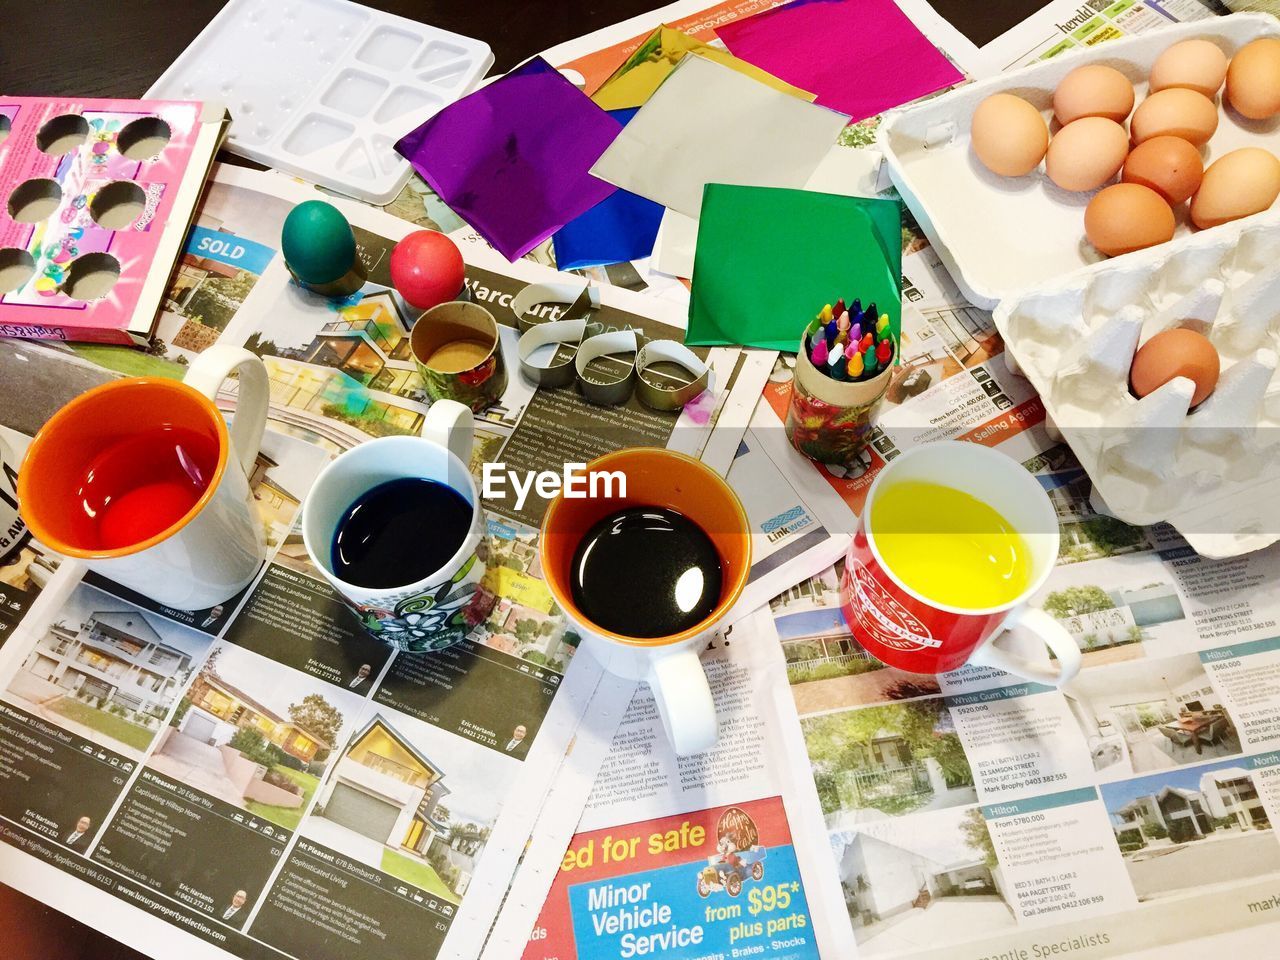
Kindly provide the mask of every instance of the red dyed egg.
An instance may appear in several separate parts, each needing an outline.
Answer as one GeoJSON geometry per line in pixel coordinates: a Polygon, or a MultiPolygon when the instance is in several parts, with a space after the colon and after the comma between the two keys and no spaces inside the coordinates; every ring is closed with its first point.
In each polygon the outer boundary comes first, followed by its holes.
{"type": "Polygon", "coordinates": [[[390,258],[389,269],[393,285],[409,304],[422,311],[457,298],[464,282],[464,264],[457,246],[443,234],[428,230],[421,230],[410,234],[396,244],[390,258]]]}

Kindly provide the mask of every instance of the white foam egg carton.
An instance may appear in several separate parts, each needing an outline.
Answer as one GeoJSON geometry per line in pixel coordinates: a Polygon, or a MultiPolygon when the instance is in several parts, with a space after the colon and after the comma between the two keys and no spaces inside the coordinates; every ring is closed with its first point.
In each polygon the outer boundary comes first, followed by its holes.
{"type": "MultiPolygon", "coordinates": [[[[1171,523],[1202,556],[1223,557],[1254,551],[1280,539],[1280,378],[1276,373],[1280,339],[1280,208],[1204,231],[1195,231],[1183,204],[1173,241],[1108,260],[1085,239],[1082,213],[1095,192],[1066,192],[1050,182],[1041,167],[1024,178],[992,175],[973,155],[969,134],[973,112],[990,94],[1007,91],[1038,107],[1055,133],[1051,98],[1059,80],[1078,66],[1097,62],[1117,68],[1134,83],[1137,104],[1146,98],[1150,68],[1164,50],[1183,39],[1208,38],[1230,55],[1259,36],[1280,37],[1280,21],[1267,14],[1239,14],[1167,27],[1064,55],[964,87],[887,116],[877,135],[891,179],[967,299],[993,312],[1010,370],[1028,377],[1043,399],[1049,427],[1068,442],[1093,481],[1095,506],[1131,524],[1171,523]],[[1136,349],[1155,333],[1173,326],[1189,326],[1206,333],[1220,353],[1222,373],[1214,394],[1191,410],[1192,383],[1180,377],[1140,401],[1129,394],[1129,369],[1136,349]]],[[[1202,152],[1206,164],[1240,146],[1260,146],[1280,156],[1280,118],[1256,123],[1222,108],[1218,128],[1202,152]]]]}
{"type": "MultiPolygon", "coordinates": [[[[1073,52],[964,87],[887,116],[877,134],[891,180],[968,300],[988,310],[1005,298],[1104,259],[1085,239],[1083,213],[1094,192],[1070,192],[1054,186],[1041,167],[1021,179],[993,175],[976,159],[969,144],[973,111],[986,97],[1002,92],[1020,96],[1037,106],[1056,132],[1052,116],[1052,95],[1061,78],[1078,66],[1096,62],[1117,68],[1134,83],[1138,105],[1146,98],[1150,68],[1163,50],[1183,39],[1205,38],[1219,45],[1229,56],[1249,41],[1266,36],[1280,37],[1280,21],[1270,14],[1237,14],[1174,25],[1073,52]]],[[[1250,121],[1223,108],[1216,132],[1203,151],[1206,166],[1219,156],[1243,146],[1261,146],[1280,156],[1280,118],[1262,122],[1250,121]]],[[[1194,233],[1183,204],[1173,244],[1194,233]]]]}
{"type": "Polygon", "coordinates": [[[492,65],[494,56],[486,43],[343,0],[231,0],[147,92],[150,99],[211,100],[226,103],[232,116],[226,147],[232,152],[365,201],[380,204],[391,201],[407,182],[412,167],[393,150],[395,141],[439,110],[474,88],[492,65]]]}
{"type": "Polygon", "coordinates": [[[998,305],[993,318],[1006,343],[1005,359],[1012,371],[1027,376],[1042,397],[1051,426],[1068,442],[1093,482],[1095,502],[1104,511],[1135,525],[1168,520],[1200,554],[1216,558],[1246,553],[1280,540],[1280,375],[1276,374],[1280,344],[1280,213],[1273,212],[1084,269],[998,305]],[[1191,410],[1192,382],[1179,376],[1140,400],[1129,392],[1129,370],[1135,351],[1156,333],[1175,327],[1189,327],[1205,334],[1219,351],[1222,371],[1214,393],[1191,410]]]}

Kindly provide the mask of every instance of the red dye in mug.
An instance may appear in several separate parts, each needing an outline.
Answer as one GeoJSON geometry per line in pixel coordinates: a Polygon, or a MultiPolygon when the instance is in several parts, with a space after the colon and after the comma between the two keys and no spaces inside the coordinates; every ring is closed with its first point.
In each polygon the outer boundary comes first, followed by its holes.
{"type": "Polygon", "coordinates": [[[75,526],[81,543],[86,549],[117,550],[147,541],[180,522],[196,506],[216,474],[219,461],[218,437],[191,430],[166,425],[157,429],[133,435],[107,446],[89,462],[77,491],[75,526]]]}

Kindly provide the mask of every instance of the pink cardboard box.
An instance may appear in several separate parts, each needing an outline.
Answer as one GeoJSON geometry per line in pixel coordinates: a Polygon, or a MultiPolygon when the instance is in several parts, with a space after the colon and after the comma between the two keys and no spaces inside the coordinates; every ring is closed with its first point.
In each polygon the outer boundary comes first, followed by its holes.
{"type": "Polygon", "coordinates": [[[59,99],[0,97],[0,335],[140,345],[150,337],[161,302],[227,122],[225,111],[194,102],[59,99]]]}

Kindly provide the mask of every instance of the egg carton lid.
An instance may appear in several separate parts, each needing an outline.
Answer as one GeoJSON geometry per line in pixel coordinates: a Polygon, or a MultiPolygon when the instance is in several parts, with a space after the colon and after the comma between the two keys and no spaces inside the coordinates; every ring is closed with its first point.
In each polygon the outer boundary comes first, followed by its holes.
{"type": "MultiPolygon", "coordinates": [[[[1134,83],[1138,104],[1144,99],[1151,65],[1166,48],[1183,39],[1209,39],[1229,54],[1258,37],[1280,37],[1280,21],[1270,14],[1243,13],[1174,25],[1073,52],[959,88],[941,96],[888,114],[876,134],[891,180],[968,301],[989,310],[1005,299],[1033,291],[1038,285],[1091,266],[1125,260],[1103,257],[1084,238],[1083,211],[1096,192],[1070,192],[1053,185],[1041,167],[1021,179],[993,175],[971,154],[969,128],[973,112],[983,100],[995,93],[1010,93],[1030,101],[1052,122],[1052,95],[1060,79],[1085,64],[1103,64],[1118,69],[1134,83]]],[[[1219,126],[1206,148],[1206,166],[1218,156],[1244,146],[1261,146],[1280,156],[1280,119],[1253,123],[1221,109],[1219,126]]],[[[1179,211],[1176,235],[1164,248],[1196,234],[1184,208],[1179,211]]]]}

